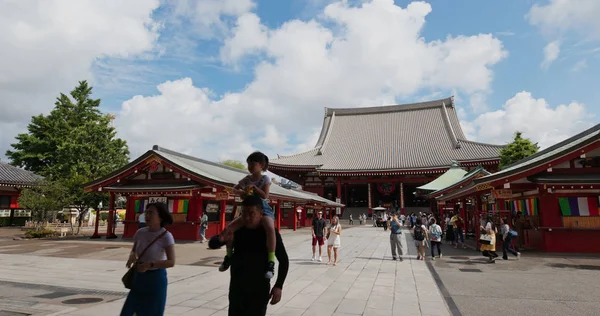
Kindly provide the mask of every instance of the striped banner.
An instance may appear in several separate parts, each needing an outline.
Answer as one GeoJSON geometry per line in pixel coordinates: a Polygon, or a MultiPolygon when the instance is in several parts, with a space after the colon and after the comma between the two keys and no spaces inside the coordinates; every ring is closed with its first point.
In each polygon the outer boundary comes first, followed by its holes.
{"type": "Polygon", "coordinates": [[[188,199],[170,199],[168,202],[168,208],[170,213],[179,214],[186,214],[188,213],[189,201],[188,199]]]}
{"type": "Polygon", "coordinates": [[[146,205],[148,204],[148,200],[135,200],[135,212],[138,213],[143,213],[145,210],[146,205]]]}
{"type": "Polygon", "coordinates": [[[558,199],[561,212],[563,216],[600,216],[599,201],[599,197],[563,197],[558,199]]]}
{"type": "Polygon", "coordinates": [[[511,211],[522,212],[524,216],[525,215],[530,216],[538,215],[538,203],[536,198],[531,198],[533,199],[516,200],[512,201],[511,206],[511,211]]]}

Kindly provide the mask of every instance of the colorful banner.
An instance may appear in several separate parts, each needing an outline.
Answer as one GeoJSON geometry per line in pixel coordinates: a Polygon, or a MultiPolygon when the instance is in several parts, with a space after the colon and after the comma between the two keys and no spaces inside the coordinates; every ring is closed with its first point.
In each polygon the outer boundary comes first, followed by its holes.
{"type": "Polygon", "coordinates": [[[512,211],[521,212],[524,214],[522,215],[531,216],[535,216],[539,214],[538,211],[538,203],[536,198],[531,198],[533,199],[516,200],[512,201],[511,204],[511,209],[512,211]]]}
{"type": "Polygon", "coordinates": [[[187,199],[170,199],[168,202],[168,208],[170,213],[179,214],[187,214],[188,212],[189,200],[187,199]]]}
{"type": "Polygon", "coordinates": [[[146,205],[149,205],[148,200],[135,200],[135,213],[143,213],[145,210],[146,205]]]}
{"type": "Polygon", "coordinates": [[[558,199],[562,215],[565,216],[600,216],[599,201],[599,197],[563,197],[558,199]]]}

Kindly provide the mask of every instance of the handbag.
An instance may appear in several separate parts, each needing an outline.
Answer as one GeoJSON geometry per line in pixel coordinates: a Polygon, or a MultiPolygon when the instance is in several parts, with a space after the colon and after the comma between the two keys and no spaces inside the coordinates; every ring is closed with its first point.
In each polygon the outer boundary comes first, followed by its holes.
{"type": "Polygon", "coordinates": [[[479,240],[481,244],[491,245],[493,239],[492,235],[484,234],[485,235],[481,235],[479,240]]]}
{"type": "MultiPolygon", "coordinates": [[[[126,289],[131,289],[133,288],[134,268],[135,270],[136,263],[134,263],[130,269],[129,267],[129,269],[122,278],[122,282],[126,289]]],[[[158,236],[149,244],[146,247],[137,258],[138,258],[142,257],[149,248],[158,240],[164,236],[167,232],[166,230],[158,236]]]]}

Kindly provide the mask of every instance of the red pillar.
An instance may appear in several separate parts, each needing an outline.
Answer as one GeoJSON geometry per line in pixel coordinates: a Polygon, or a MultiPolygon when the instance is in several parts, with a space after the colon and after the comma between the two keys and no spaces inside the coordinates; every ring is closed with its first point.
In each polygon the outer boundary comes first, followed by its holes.
{"type": "Polygon", "coordinates": [[[281,227],[281,200],[277,200],[276,209],[276,227],[277,231],[280,231],[281,227]]]}
{"type": "Polygon", "coordinates": [[[95,239],[100,238],[100,236],[98,232],[99,226],[100,215],[100,211],[101,210],[97,209],[96,210],[95,227],[93,235],[92,234],[91,239],[95,239]]]}
{"type": "Polygon", "coordinates": [[[298,204],[294,203],[293,214],[293,230],[295,231],[297,230],[297,226],[298,218],[297,213],[298,213],[296,208],[298,204]]]}
{"type": "Polygon", "coordinates": [[[225,229],[226,221],[226,200],[221,200],[220,203],[220,232],[221,232],[225,229]]]}
{"type": "Polygon", "coordinates": [[[118,237],[115,235],[116,221],[115,216],[116,212],[115,207],[115,196],[114,192],[110,192],[109,195],[109,213],[107,223],[108,221],[107,230],[107,234],[106,238],[109,239],[113,239],[118,237]]]}

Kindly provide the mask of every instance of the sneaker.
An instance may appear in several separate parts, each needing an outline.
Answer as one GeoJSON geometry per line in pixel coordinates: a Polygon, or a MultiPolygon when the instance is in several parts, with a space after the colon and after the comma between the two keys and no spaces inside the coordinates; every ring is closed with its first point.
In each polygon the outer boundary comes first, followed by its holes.
{"type": "Polygon", "coordinates": [[[439,254],[438,258],[441,259],[442,258],[442,254],[439,254]]]}
{"type": "Polygon", "coordinates": [[[225,256],[223,261],[221,265],[219,267],[219,271],[222,272],[227,271],[229,269],[231,262],[230,264],[230,260],[229,256],[225,256]]]}
{"type": "Polygon", "coordinates": [[[265,275],[265,278],[269,279],[273,278],[274,274],[274,271],[275,263],[271,261],[269,261],[267,271],[265,275]]]}
{"type": "Polygon", "coordinates": [[[435,261],[435,257],[432,256],[431,259],[433,261],[435,261]]]}
{"type": "Polygon", "coordinates": [[[395,257],[394,256],[392,260],[396,261],[398,259],[395,257]]]}
{"type": "Polygon", "coordinates": [[[416,260],[421,260],[421,259],[420,255],[418,255],[416,260]]]}
{"type": "Polygon", "coordinates": [[[517,260],[519,260],[521,256],[521,253],[519,252],[517,252],[517,260]]]}
{"type": "Polygon", "coordinates": [[[311,261],[315,261],[316,260],[316,256],[312,256],[314,257],[311,257],[311,261]]]}
{"type": "Polygon", "coordinates": [[[320,256],[318,260],[320,262],[322,262],[322,257],[320,256]]]}

